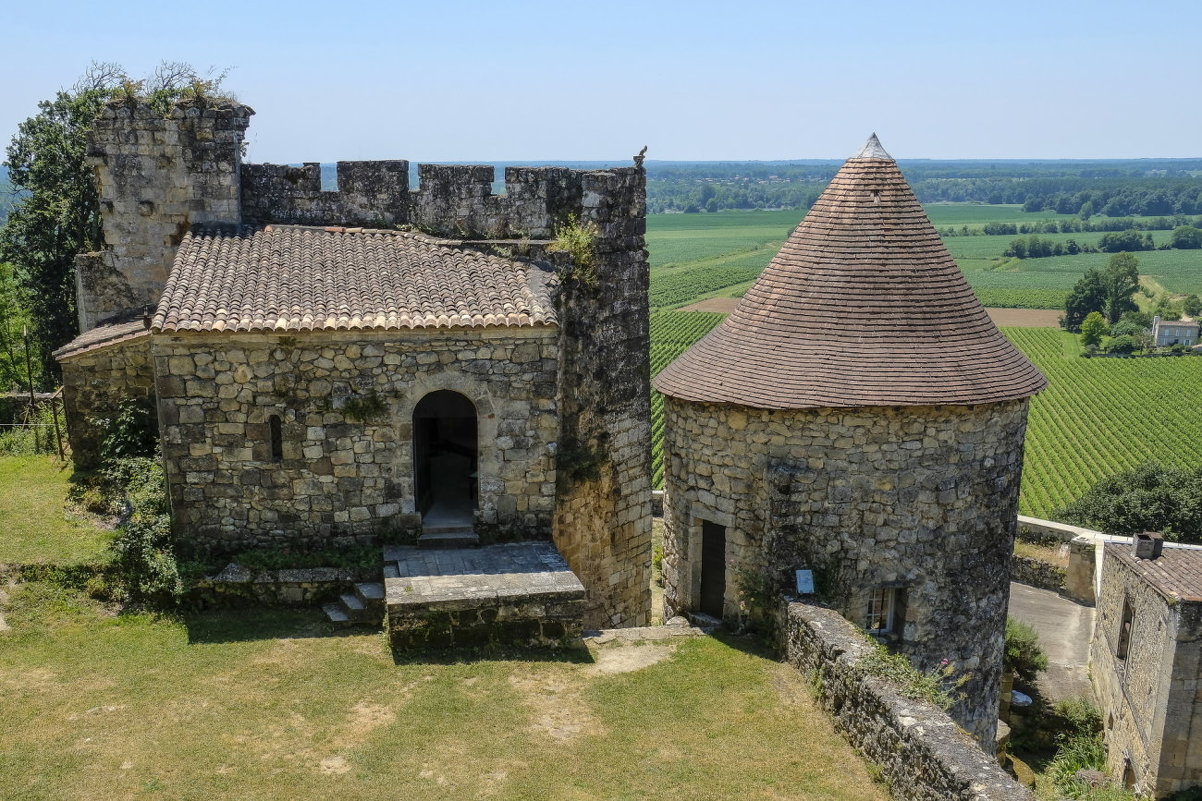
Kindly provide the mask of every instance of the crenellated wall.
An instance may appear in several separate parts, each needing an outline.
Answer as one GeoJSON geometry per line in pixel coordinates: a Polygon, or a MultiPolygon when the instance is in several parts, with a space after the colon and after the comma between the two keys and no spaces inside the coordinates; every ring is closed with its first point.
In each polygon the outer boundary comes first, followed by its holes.
{"type": "MultiPolygon", "coordinates": [[[[461,240],[526,239],[544,247],[572,219],[594,233],[591,265],[567,267],[558,300],[558,357],[554,404],[559,414],[551,463],[533,473],[559,476],[552,500],[538,487],[539,504],[553,500],[553,508],[507,510],[499,501],[495,526],[512,511],[532,530],[544,531],[549,521],[558,547],[587,589],[588,626],[643,625],[650,615],[650,426],[648,276],[645,234],[645,174],[637,158],[635,167],[582,171],[559,167],[508,167],[505,172],[506,192],[493,194],[493,166],[419,165],[420,187],[410,189],[408,161],[339,162],[337,191],[322,191],[319,165],[241,164],[242,139],[253,110],[236,102],[185,102],[164,115],[142,102],[113,103],[95,123],[88,150],[101,187],[106,251],[78,257],[77,286],[82,331],[117,313],[158,303],[179,242],[192,224],[206,222],[367,227],[409,226],[461,240]]],[[[220,539],[236,529],[269,542],[287,538],[289,527],[276,525],[286,510],[263,509],[254,522],[238,488],[223,483],[212,491],[229,495],[217,504],[204,497],[207,469],[196,468],[196,486],[189,486],[193,519],[187,519],[179,482],[173,488],[178,523],[220,539]]],[[[217,402],[217,388],[195,381],[194,391],[162,393],[163,428],[178,460],[209,459],[214,453],[203,453],[210,431],[197,430],[173,443],[173,411],[217,402]]],[[[355,502],[314,491],[311,495],[334,524],[370,522],[334,519],[350,506],[373,519],[395,513],[388,500],[368,492],[355,502]]],[[[155,368],[167,388],[174,376],[169,354],[155,368]]],[[[247,420],[210,420],[207,406],[204,420],[232,430],[247,420]]],[[[234,449],[238,434],[220,432],[234,449]]],[[[169,476],[189,471],[169,466],[169,476]]]]}
{"type": "Polygon", "coordinates": [[[300,167],[270,164],[245,164],[241,170],[243,218],[250,223],[281,223],[315,225],[342,225],[384,228],[409,222],[408,178],[409,162],[402,160],[361,162],[337,162],[338,191],[322,191],[319,163],[307,163],[300,167]]]}

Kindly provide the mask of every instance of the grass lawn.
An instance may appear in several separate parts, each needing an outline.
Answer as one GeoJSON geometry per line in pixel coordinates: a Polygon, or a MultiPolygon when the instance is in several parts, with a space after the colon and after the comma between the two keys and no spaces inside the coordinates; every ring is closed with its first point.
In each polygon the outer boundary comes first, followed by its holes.
{"type": "Polygon", "coordinates": [[[110,616],[90,602],[36,583],[15,594],[6,613],[13,630],[0,636],[0,797],[7,799],[221,798],[422,799],[880,799],[888,795],[813,703],[800,674],[764,657],[740,639],[700,638],[663,644],[605,644],[569,659],[500,658],[496,660],[395,663],[380,633],[333,633],[315,612],[257,611],[209,613],[172,620],[110,616]]]}
{"type": "Polygon", "coordinates": [[[66,500],[71,469],[46,456],[0,456],[0,563],[39,563],[74,564],[95,560],[113,535],[89,521],[69,514],[66,500]]]}

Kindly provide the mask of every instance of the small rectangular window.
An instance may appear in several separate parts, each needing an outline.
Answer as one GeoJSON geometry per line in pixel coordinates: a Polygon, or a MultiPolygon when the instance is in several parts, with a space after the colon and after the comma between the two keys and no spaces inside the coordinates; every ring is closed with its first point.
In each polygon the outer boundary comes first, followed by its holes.
{"type": "Polygon", "coordinates": [[[283,460],[282,438],[282,425],[280,415],[271,415],[269,421],[270,435],[271,453],[272,461],[279,462],[283,460]]]}
{"type": "Polygon", "coordinates": [[[1116,658],[1120,660],[1126,660],[1129,650],[1133,620],[1133,611],[1129,599],[1124,599],[1122,618],[1121,618],[1116,649],[1116,658]]]}
{"type": "Polygon", "coordinates": [[[865,627],[870,634],[885,634],[892,633],[895,629],[895,621],[897,588],[877,588],[872,590],[869,599],[867,621],[865,627]]]}

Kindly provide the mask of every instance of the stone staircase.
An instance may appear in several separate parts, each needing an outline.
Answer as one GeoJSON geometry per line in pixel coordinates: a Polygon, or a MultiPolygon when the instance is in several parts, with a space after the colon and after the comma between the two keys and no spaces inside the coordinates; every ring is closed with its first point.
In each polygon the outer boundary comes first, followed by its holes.
{"type": "Polygon", "coordinates": [[[457,548],[474,547],[479,545],[479,536],[470,525],[466,526],[461,525],[423,526],[423,533],[417,538],[417,545],[421,548],[457,548]]]}
{"type": "Polygon", "coordinates": [[[385,587],[383,582],[359,582],[354,584],[352,592],[342,594],[338,601],[324,604],[322,608],[330,622],[340,626],[359,625],[382,625],[385,615],[385,587]]]}

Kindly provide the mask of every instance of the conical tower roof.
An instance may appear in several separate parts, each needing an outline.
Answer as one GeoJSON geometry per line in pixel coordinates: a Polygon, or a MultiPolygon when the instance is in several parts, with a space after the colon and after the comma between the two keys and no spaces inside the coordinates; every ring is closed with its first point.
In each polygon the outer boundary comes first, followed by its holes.
{"type": "Polygon", "coordinates": [[[1032,396],[1046,387],[1046,378],[995,328],[896,165],[874,134],[862,150],[848,160],[732,313],[722,323],[673,362],[653,382],[658,391],[680,399],[774,409],[908,405],[962,405],[1005,401],[1032,396]]]}

